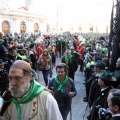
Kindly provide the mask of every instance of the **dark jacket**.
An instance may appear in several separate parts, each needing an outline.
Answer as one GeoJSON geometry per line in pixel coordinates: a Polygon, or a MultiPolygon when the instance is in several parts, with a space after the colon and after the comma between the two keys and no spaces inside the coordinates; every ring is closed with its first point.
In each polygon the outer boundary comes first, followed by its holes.
{"type": "Polygon", "coordinates": [[[97,78],[95,78],[92,83],[90,89],[89,97],[88,102],[90,108],[92,106],[94,101],[99,89],[100,89],[100,85],[99,87],[97,78]]]}
{"type": "Polygon", "coordinates": [[[120,120],[120,116],[114,116],[116,117],[113,117],[109,120],[120,120]]]}
{"type": "Polygon", "coordinates": [[[96,109],[96,106],[101,105],[101,107],[106,108],[107,110],[108,106],[107,100],[109,92],[112,88],[111,86],[105,89],[106,90],[101,91],[101,89],[99,90],[93,103],[92,110],[90,116],[90,120],[96,120],[98,117],[98,109],[96,109]]]}
{"type": "Polygon", "coordinates": [[[63,56],[61,62],[66,64],[68,65],[69,68],[69,71],[76,72],[78,67],[78,64],[76,60],[75,55],[73,55],[71,59],[71,63],[70,64],[70,59],[68,63],[68,64],[66,62],[65,57],[67,56],[63,56]]]}
{"type": "Polygon", "coordinates": [[[75,86],[75,85],[72,79],[70,77],[68,83],[65,85],[63,89],[64,89],[64,92],[62,93],[59,91],[57,91],[58,87],[58,85],[55,80],[55,78],[51,78],[53,79],[50,79],[48,86],[48,89],[52,90],[54,94],[54,96],[58,104],[60,110],[61,109],[63,108],[70,109],[71,105],[71,100],[68,95],[68,92],[72,92],[72,95],[73,97],[76,96],[77,92],[75,86]]]}
{"type": "Polygon", "coordinates": [[[0,44],[0,60],[1,58],[4,62],[5,54],[5,46],[2,44],[0,44]]]}
{"type": "Polygon", "coordinates": [[[1,69],[3,70],[0,70],[0,93],[1,97],[2,95],[8,87],[9,84],[8,73],[5,69],[1,69]]]}
{"type": "Polygon", "coordinates": [[[8,53],[8,55],[5,59],[6,65],[5,63],[5,67],[9,73],[9,70],[14,61],[16,60],[14,56],[10,56],[8,53]]]}
{"type": "Polygon", "coordinates": [[[116,88],[120,85],[120,70],[117,70],[113,72],[113,77],[117,78],[116,79],[116,81],[112,81],[112,85],[115,89],[116,88]]]}

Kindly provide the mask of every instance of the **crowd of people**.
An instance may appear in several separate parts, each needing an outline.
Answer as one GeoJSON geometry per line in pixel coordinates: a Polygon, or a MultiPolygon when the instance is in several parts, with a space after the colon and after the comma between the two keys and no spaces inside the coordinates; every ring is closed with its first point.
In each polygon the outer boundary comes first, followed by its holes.
{"type": "MultiPolygon", "coordinates": [[[[36,35],[20,34],[15,33],[14,36],[11,34],[2,35],[4,34],[0,32],[0,94],[3,99],[3,103],[0,114],[2,120],[9,120],[7,119],[17,120],[37,119],[44,120],[66,120],[69,113],[71,109],[71,99],[77,95],[77,91],[75,85],[75,72],[78,70],[84,73],[85,83],[85,88],[86,96],[82,98],[84,102],[88,102],[88,105],[90,109],[90,114],[87,118],[90,120],[95,120],[99,119],[103,120],[101,117],[99,110],[101,107],[106,109],[109,107],[112,113],[113,114],[117,114],[117,117],[120,116],[120,90],[119,92],[120,84],[120,55],[116,62],[116,71],[110,71],[109,66],[112,62],[112,50],[110,53],[110,59],[108,59],[108,48],[109,40],[107,34],[90,34],[76,33],[72,34],[68,32],[66,32],[61,35],[57,34],[53,35],[51,34],[47,35],[41,34],[36,35]],[[41,71],[45,82],[45,86],[39,84],[39,78],[36,71],[41,71]],[[56,76],[52,78],[53,70],[56,66],[56,76]],[[61,61],[59,64],[56,64],[56,60],[59,57],[61,61]],[[50,80],[47,79],[50,74],[50,80]]],[[[119,50],[120,48],[120,44],[118,44],[119,50]]]]}

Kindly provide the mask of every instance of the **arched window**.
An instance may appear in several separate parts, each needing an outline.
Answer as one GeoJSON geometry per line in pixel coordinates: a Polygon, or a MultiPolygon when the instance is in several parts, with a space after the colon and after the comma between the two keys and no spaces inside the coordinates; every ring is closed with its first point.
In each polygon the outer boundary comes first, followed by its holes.
{"type": "Polygon", "coordinates": [[[38,24],[36,22],[34,25],[34,32],[38,32],[39,30],[38,24]]]}
{"type": "Polygon", "coordinates": [[[10,27],[8,22],[6,21],[5,20],[2,24],[2,32],[5,34],[10,33],[10,27]]]}
{"type": "Polygon", "coordinates": [[[26,33],[26,24],[23,20],[20,25],[20,32],[22,33],[26,33]]]}

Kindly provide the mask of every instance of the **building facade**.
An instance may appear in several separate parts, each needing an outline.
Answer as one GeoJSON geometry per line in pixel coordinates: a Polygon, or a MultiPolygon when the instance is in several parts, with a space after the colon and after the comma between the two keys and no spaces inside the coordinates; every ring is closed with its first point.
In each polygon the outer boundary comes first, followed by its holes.
{"type": "Polygon", "coordinates": [[[37,33],[41,31],[44,31],[42,32],[46,31],[46,18],[42,16],[38,15],[34,13],[34,14],[29,12],[25,7],[22,7],[17,10],[0,10],[0,32],[1,30],[4,34],[9,33],[10,33],[14,34],[15,32],[20,33],[26,33],[30,34],[33,33],[37,33]]]}
{"type": "MultiPolygon", "coordinates": [[[[55,0],[49,0],[51,1],[45,0],[38,0],[27,0],[21,0],[21,2],[23,1],[23,6],[26,6],[18,9],[13,10],[11,5],[5,5],[7,6],[11,6],[10,8],[6,9],[0,9],[0,26],[1,24],[0,30],[4,33],[10,33],[14,34],[14,32],[21,33],[29,33],[27,34],[41,32],[60,33],[68,31],[73,32],[90,33],[88,32],[99,33],[109,33],[110,29],[110,19],[111,15],[112,3],[113,0],[96,0],[98,1],[93,0],[89,1],[90,0],[80,0],[70,1],[73,3],[68,2],[68,0],[58,0],[58,4],[55,0]]],[[[13,1],[13,0],[4,0],[7,4],[8,2],[6,1],[13,1]]],[[[18,0],[14,0],[14,1],[15,2],[19,2],[18,0]]]]}

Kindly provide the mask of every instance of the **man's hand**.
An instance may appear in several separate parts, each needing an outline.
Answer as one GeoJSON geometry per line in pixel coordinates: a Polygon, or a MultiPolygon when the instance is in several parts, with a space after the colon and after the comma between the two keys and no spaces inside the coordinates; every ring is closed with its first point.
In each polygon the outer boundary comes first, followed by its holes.
{"type": "Polygon", "coordinates": [[[68,95],[70,97],[72,97],[72,92],[69,92],[68,95]]]}

